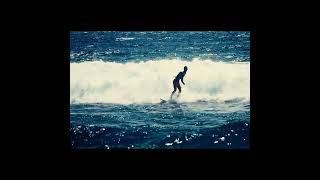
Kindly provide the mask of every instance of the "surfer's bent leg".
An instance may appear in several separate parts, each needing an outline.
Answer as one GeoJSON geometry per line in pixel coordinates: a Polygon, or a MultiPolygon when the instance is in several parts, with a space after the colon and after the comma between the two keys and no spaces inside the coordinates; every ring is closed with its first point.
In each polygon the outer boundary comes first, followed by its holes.
{"type": "Polygon", "coordinates": [[[176,87],[174,87],[174,91],[171,93],[171,97],[170,97],[171,99],[173,95],[176,91],[176,87]]]}
{"type": "Polygon", "coordinates": [[[179,91],[179,92],[177,96],[178,98],[181,92],[181,87],[179,83],[177,87],[179,91]]]}
{"type": "Polygon", "coordinates": [[[177,87],[179,91],[179,93],[181,93],[181,87],[179,83],[177,87]]]}
{"type": "Polygon", "coordinates": [[[176,92],[177,87],[175,81],[173,81],[173,84],[174,90],[171,94],[170,98],[172,99],[173,94],[176,92]]]}

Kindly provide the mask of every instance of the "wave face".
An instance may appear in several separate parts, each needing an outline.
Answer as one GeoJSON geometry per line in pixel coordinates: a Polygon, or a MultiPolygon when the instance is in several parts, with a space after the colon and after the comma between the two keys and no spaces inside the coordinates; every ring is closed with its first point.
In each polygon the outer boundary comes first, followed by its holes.
{"type": "Polygon", "coordinates": [[[227,62],[217,62],[210,59],[203,60],[195,59],[191,61],[187,61],[180,59],[164,59],[155,61],[119,63],[99,61],[87,61],[79,63],[70,63],[70,104],[85,103],[115,103],[120,104],[159,103],[160,98],[168,99],[173,89],[172,81],[177,74],[182,71],[184,66],[188,66],[188,72],[184,78],[185,86],[181,83],[182,91],[178,101],[183,102],[208,101],[212,100],[219,101],[225,101],[240,98],[250,102],[250,62],[233,63],[227,62]]]}

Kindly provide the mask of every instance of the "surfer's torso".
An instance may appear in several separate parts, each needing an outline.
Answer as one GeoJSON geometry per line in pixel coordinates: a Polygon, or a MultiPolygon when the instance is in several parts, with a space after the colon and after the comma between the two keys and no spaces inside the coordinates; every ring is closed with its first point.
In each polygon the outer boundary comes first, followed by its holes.
{"type": "Polygon", "coordinates": [[[179,72],[177,76],[175,77],[174,82],[175,82],[179,83],[179,79],[180,80],[181,78],[182,80],[185,75],[185,73],[183,72],[179,72]]]}

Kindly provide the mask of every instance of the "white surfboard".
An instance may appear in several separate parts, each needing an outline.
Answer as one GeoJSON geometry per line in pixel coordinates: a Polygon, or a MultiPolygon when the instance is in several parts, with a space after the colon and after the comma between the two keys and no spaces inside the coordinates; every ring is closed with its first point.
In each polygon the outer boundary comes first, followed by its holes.
{"type": "Polygon", "coordinates": [[[167,103],[173,104],[177,104],[177,101],[173,99],[169,100],[165,100],[160,98],[161,101],[160,104],[167,103]]]}
{"type": "Polygon", "coordinates": [[[160,98],[161,101],[160,104],[168,102],[168,101],[160,98]]]}

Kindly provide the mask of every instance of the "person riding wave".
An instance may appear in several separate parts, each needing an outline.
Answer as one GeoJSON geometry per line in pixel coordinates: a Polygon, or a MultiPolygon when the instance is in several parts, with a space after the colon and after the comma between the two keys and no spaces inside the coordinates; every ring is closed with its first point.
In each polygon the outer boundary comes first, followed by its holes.
{"type": "Polygon", "coordinates": [[[173,81],[173,85],[174,89],[172,93],[171,94],[170,98],[171,100],[174,93],[175,93],[177,88],[178,88],[179,92],[178,96],[177,96],[178,98],[181,92],[181,87],[179,81],[180,79],[181,81],[185,86],[185,84],[183,80],[184,77],[188,69],[188,67],[186,66],[184,66],[184,70],[183,72],[179,72],[178,74],[173,81]]]}

